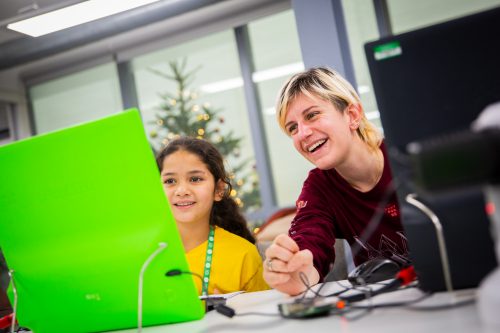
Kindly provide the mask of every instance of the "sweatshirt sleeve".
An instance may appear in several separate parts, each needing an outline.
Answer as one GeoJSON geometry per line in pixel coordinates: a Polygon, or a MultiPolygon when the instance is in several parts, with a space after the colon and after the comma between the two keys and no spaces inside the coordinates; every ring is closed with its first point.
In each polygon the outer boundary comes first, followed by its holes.
{"type": "Polygon", "coordinates": [[[321,282],[329,270],[335,259],[335,255],[334,248],[335,238],[333,222],[333,218],[327,197],[319,185],[321,181],[317,176],[311,172],[305,182],[300,195],[296,203],[297,209],[297,213],[293,221],[289,230],[289,236],[296,241],[301,250],[308,249],[312,252],[314,265],[320,275],[321,282]]]}

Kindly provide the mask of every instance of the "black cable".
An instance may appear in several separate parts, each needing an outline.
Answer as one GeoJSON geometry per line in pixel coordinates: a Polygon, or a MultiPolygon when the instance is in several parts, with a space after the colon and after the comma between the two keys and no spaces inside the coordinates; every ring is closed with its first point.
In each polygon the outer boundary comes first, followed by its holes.
{"type": "Polygon", "coordinates": [[[368,308],[364,309],[361,309],[360,313],[356,315],[349,316],[345,315],[353,311],[345,310],[344,309],[344,313],[342,315],[345,319],[352,322],[353,321],[360,319],[365,316],[372,312],[374,308],[368,308]]]}
{"type": "Polygon", "coordinates": [[[449,303],[445,304],[432,305],[426,306],[413,306],[415,307],[409,306],[407,307],[408,309],[418,311],[426,311],[445,310],[460,307],[475,303],[475,298],[470,298],[472,299],[462,300],[462,301],[450,304],[449,303]]]}
{"type": "Polygon", "coordinates": [[[432,295],[432,293],[427,293],[416,299],[408,301],[400,302],[396,302],[377,304],[372,304],[364,306],[362,305],[349,305],[345,308],[334,311],[334,314],[342,315],[346,320],[350,321],[354,321],[359,319],[371,313],[374,309],[381,308],[400,307],[402,306],[406,308],[410,308],[409,305],[414,304],[423,300],[432,295]],[[362,311],[359,314],[348,316],[348,314],[360,310],[362,311]]]}
{"type": "MultiPolygon", "coordinates": [[[[203,284],[203,280],[202,276],[194,272],[190,271],[183,271],[179,269],[174,269],[167,271],[165,274],[165,276],[169,277],[182,275],[183,274],[188,274],[194,276],[195,276],[200,279],[202,284],[203,284]]],[[[215,306],[209,299],[205,299],[205,312],[212,310],[215,306]]]]}
{"type": "Polygon", "coordinates": [[[316,291],[311,286],[307,277],[303,272],[299,272],[299,277],[306,288],[301,297],[301,298],[295,300],[297,301],[302,300],[311,299],[311,297],[306,297],[309,291],[314,294],[314,295],[313,299],[319,297],[325,297],[319,293],[319,292],[324,284],[316,291]]]}
{"type": "MultiPolygon", "coordinates": [[[[390,184],[387,187],[382,198],[379,202],[374,212],[359,239],[363,243],[367,241],[372,235],[380,223],[383,216],[385,207],[389,201],[391,196],[395,193],[401,184],[397,178],[398,177],[393,177],[390,184]]],[[[352,257],[355,258],[358,253],[362,249],[359,243],[354,243],[352,251],[352,257]]],[[[327,281],[331,277],[330,275],[334,273],[332,269],[323,279],[323,281],[327,281]]],[[[304,293],[307,293],[307,291],[312,290],[308,283],[304,282],[301,276],[301,280],[307,288],[304,293]]],[[[325,283],[319,287],[318,291],[313,291],[315,295],[319,294],[325,283]]],[[[403,257],[408,263],[410,261],[403,257]]]]}
{"type": "Polygon", "coordinates": [[[349,287],[347,288],[346,288],[342,290],[329,294],[325,295],[319,295],[322,297],[335,297],[339,296],[344,293],[353,289],[349,287]]]}
{"type": "Polygon", "coordinates": [[[238,316],[245,316],[250,315],[267,316],[276,317],[280,317],[280,315],[276,313],[272,313],[254,312],[246,312],[244,313],[239,313],[235,315],[238,316]]]}
{"type": "MultiPolygon", "coordinates": [[[[421,301],[433,295],[432,293],[424,293],[422,296],[412,300],[407,301],[383,303],[379,304],[361,305],[356,305],[348,304],[346,308],[340,309],[334,304],[329,305],[330,307],[328,312],[323,311],[322,314],[328,314],[339,315],[350,321],[355,321],[367,315],[375,309],[380,308],[403,307],[410,310],[421,311],[428,311],[449,309],[470,304],[474,302],[474,298],[451,304],[444,304],[429,306],[410,306],[421,301]],[[348,315],[359,310],[364,310],[360,313],[355,315],[348,315]]],[[[225,305],[217,305],[214,310],[224,315],[231,318],[235,316],[272,316],[270,317],[282,316],[288,318],[305,318],[308,316],[285,316],[281,314],[258,312],[254,312],[236,313],[235,310],[225,305]]],[[[315,298],[307,298],[304,300],[301,298],[299,303],[312,303],[315,298]]],[[[311,307],[315,307],[312,304],[311,307]]]]}
{"type": "Polygon", "coordinates": [[[302,297],[299,299],[305,299],[308,291],[313,291],[310,286],[309,281],[306,275],[301,270],[299,273],[299,277],[301,281],[306,288],[306,289],[303,293],[302,297]]]}
{"type": "Polygon", "coordinates": [[[348,305],[348,309],[372,309],[381,308],[402,307],[412,309],[409,305],[417,303],[431,296],[433,294],[431,293],[426,293],[421,296],[415,299],[407,301],[393,302],[365,305],[348,305]]]}
{"type": "MultiPolygon", "coordinates": [[[[410,287],[413,269],[410,267],[404,269],[399,272],[396,278],[388,283],[377,283],[383,287],[374,290],[368,285],[349,287],[344,286],[338,281],[335,282],[345,289],[326,295],[319,294],[320,288],[316,291],[311,288],[307,276],[303,273],[299,273],[300,280],[305,285],[306,289],[302,296],[291,303],[278,304],[281,315],[286,318],[305,318],[333,314],[344,315],[348,320],[355,320],[360,318],[367,314],[375,308],[374,306],[366,306],[356,307],[351,304],[363,300],[370,299],[374,296],[384,293],[399,290],[410,287]],[[342,303],[326,304],[319,302],[318,298],[333,297],[339,298],[342,303]],[[355,316],[345,316],[354,310],[367,310],[355,316]],[[350,290],[356,290],[361,292],[345,296],[339,296],[350,290]],[[306,297],[307,292],[315,293],[313,297],[306,297]]],[[[406,305],[407,303],[390,304],[393,305],[406,305]]],[[[411,287],[415,287],[414,283],[411,287]]]]}
{"type": "MultiPolygon", "coordinates": [[[[359,241],[355,243],[352,247],[352,256],[354,259],[363,248],[358,244],[360,242],[363,243],[367,242],[373,234],[379,225],[382,219],[384,213],[384,209],[393,194],[397,193],[397,189],[401,186],[401,183],[397,177],[393,177],[390,183],[387,187],[374,212],[362,233],[359,238],[359,241]]],[[[398,256],[394,259],[395,254],[393,254],[393,257],[389,258],[395,261],[402,266],[410,265],[410,259],[398,256]]],[[[324,278],[323,281],[327,281],[331,277],[330,275],[334,273],[332,269],[324,278]]],[[[318,289],[317,293],[321,293],[320,292],[324,285],[324,284],[318,289]]]]}
{"type": "MultiPolygon", "coordinates": [[[[354,289],[345,287],[344,290],[327,295],[322,295],[321,291],[325,284],[324,282],[317,291],[313,290],[310,285],[307,276],[300,271],[299,276],[306,289],[298,302],[311,302],[311,298],[306,298],[307,292],[310,291],[314,294],[312,300],[319,297],[333,297],[338,296],[352,302],[366,299],[384,292],[397,289],[401,284],[397,282],[394,282],[395,285],[390,284],[374,292],[370,289],[363,293],[344,297],[340,296],[347,291],[354,289]]],[[[380,223],[384,213],[384,209],[391,197],[397,190],[401,184],[397,178],[394,176],[390,183],[386,189],[373,214],[360,237],[359,240],[364,243],[371,237],[380,223]]],[[[354,259],[361,250],[361,247],[358,242],[353,245],[352,255],[354,259]]],[[[327,281],[332,271],[330,271],[322,280],[327,281]]],[[[409,265],[409,260],[405,258],[400,259],[409,265]]]]}
{"type": "Polygon", "coordinates": [[[313,298],[318,297],[326,298],[327,297],[334,297],[346,292],[353,289],[351,288],[353,287],[348,287],[344,286],[338,281],[333,281],[340,285],[344,289],[337,292],[331,293],[332,294],[322,295],[320,292],[322,288],[325,285],[324,282],[316,292],[309,283],[307,276],[302,272],[299,272],[299,276],[306,289],[303,293],[300,299],[311,299],[307,297],[306,296],[309,291],[314,294],[313,298]]]}
{"type": "MultiPolygon", "coordinates": [[[[340,299],[351,303],[356,302],[376,296],[380,294],[394,291],[402,289],[402,287],[409,287],[410,285],[415,286],[414,282],[416,278],[416,274],[413,266],[407,266],[409,267],[402,268],[389,283],[383,284],[381,288],[374,290],[370,288],[365,284],[363,285],[369,289],[362,290],[361,289],[362,293],[358,293],[345,296],[339,296],[340,299]]],[[[355,285],[354,289],[357,289],[355,285]]]]}
{"type": "MultiPolygon", "coordinates": [[[[384,209],[389,201],[392,195],[396,193],[401,184],[397,177],[393,177],[390,184],[389,184],[384,193],[382,198],[379,202],[376,208],[374,213],[359,238],[359,241],[363,243],[367,242],[375,231],[379,225],[384,213],[384,209]]],[[[357,241],[352,247],[352,257],[355,258],[356,256],[362,249],[362,248],[357,241]]],[[[330,271],[325,278],[330,274],[330,271]]]]}
{"type": "Polygon", "coordinates": [[[396,279],[378,289],[374,290],[370,288],[368,288],[366,292],[358,293],[352,295],[342,296],[338,297],[342,300],[345,301],[352,303],[371,298],[380,294],[389,292],[397,290],[401,285],[401,281],[397,279],[396,279]]]}
{"type": "Polygon", "coordinates": [[[254,312],[236,313],[235,309],[233,309],[225,305],[219,305],[215,307],[215,310],[219,313],[227,317],[231,318],[235,316],[250,316],[254,315],[261,316],[270,316],[275,317],[281,315],[274,313],[254,312]]]}
{"type": "MultiPolygon", "coordinates": [[[[364,300],[368,300],[377,295],[416,286],[412,281],[416,277],[412,266],[401,269],[393,280],[387,283],[376,283],[382,286],[378,289],[371,289],[372,284],[368,284],[346,287],[338,281],[335,282],[345,289],[324,296],[320,292],[325,283],[316,291],[311,288],[308,278],[303,272],[299,272],[300,279],[306,288],[301,297],[294,300],[295,302],[279,304],[278,307],[281,315],[286,318],[307,318],[327,315],[331,314],[344,316],[347,320],[356,320],[366,315],[378,306],[353,306],[352,303],[364,300]],[[325,303],[318,299],[327,297],[338,297],[340,301],[336,303],[325,303]],[[356,290],[361,292],[345,296],[341,296],[345,291],[356,290]],[[355,316],[347,316],[350,312],[364,310],[355,316]],[[314,294],[314,297],[305,297],[310,290],[314,294]]],[[[406,303],[389,304],[392,306],[408,305],[406,303]]],[[[382,305],[387,307],[390,305],[382,305]]]]}
{"type": "MultiPolygon", "coordinates": [[[[231,318],[235,316],[246,316],[250,315],[271,316],[279,316],[279,314],[254,312],[240,313],[237,314],[234,309],[224,304],[225,302],[225,298],[223,303],[220,303],[220,301],[215,302],[209,298],[205,298],[206,310],[207,312],[214,309],[219,313],[227,317],[231,318]]],[[[198,274],[194,272],[188,271],[182,271],[178,269],[173,269],[166,272],[165,275],[170,277],[172,276],[176,276],[184,274],[189,274],[198,277],[202,281],[202,277],[198,274]]]]}
{"type": "Polygon", "coordinates": [[[224,304],[216,305],[215,310],[219,313],[230,318],[237,316],[281,316],[287,318],[304,318],[328,314],[341,315],[346,319],[350,321],[357,320],[365,316],[375,309],[379,308],[404,307],[411,310],[422,311],[442,310],[470,304],[475,301],[470,299],[452,304],[444,304],[429,306],[412,307],[411,305],[419,302],[431,296],[433,293],[427,293],[416,299],[407,301],[365,305],[359,305],[351,304],[359,301],[369,299],[374,296],[384,293],[409,288],[414,288],[415,284],[411,285],[401,286],[401,281],[397,279],[386,284],[382,283],[382,288],[375,290],[368,288],[362,293],[340,297],[339,299],[347,302],[346,308],[338,308],[338,304],[316,305],[315,301],[320,297],[324,298],[329,297],[336,297],[349,290],[360,290],[360,287],[346,287],[336,280],[335,282],[345,289],[326,295],[321,295],[319,292],[321,288],[316,291],[311,288],[307,277],[304,273],[298,274],[306,289],[301,297],[296,299],[294,303],[280,304],[280,314],[259,312],[254,312],[238,313],[233,309],[224,304]],[[295,314],[285,314],[281,309],[284,305],[291,306],[295,304],[299,306],[304,306],[302,310],[295,314]],[[351,313],[358,310],[365,310],[358,314],[349,316],[347,315],[351,313]],[[308,291],[314,292],[314,297],[306,297],[308,291]]]}

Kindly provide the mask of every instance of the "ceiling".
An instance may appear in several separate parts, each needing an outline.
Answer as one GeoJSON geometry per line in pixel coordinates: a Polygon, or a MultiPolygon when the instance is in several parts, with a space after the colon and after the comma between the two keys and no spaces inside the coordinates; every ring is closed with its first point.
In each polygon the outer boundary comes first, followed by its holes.
{"type": "Polygon", "coordinates": [[[8,29],[5,27],[10,23],[46,12],[68,6],[82,1],[84,0],[2,0],[0,3],[0,44],[8,41],[25,37],[25,35],[8,29]]]}
{"type": "Polygon", "coordinates": [[[289,0],[163,0],[105,18],[35,38],[6,29],[6,24],[22,19],[84,1],[82,0],[0,0],[0,73],[30,63],[34,68],[25,70],[25,76],[38,76],[42,72],[52,72],[55,67],[67,67],[68,63],[79,64],[83,61],[113,56],[120,54],[120,60],[125,60],[138,50],[142,52],[149,47],[155,47],[155,41],[164,40],[168,37],[172,43],[177,36],[208,32],[223,23],[226,28],[241,25],[250,20],[278,10],[284,6],[289,6],[289,0]]]}

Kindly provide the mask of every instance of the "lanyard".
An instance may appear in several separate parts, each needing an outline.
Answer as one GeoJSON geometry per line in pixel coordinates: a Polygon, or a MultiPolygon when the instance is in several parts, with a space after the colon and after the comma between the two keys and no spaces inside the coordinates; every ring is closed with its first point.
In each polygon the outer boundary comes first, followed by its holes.
{"type": "Polygon", "coordinates": [[[207,245],[205,262],[204,267],[204,271],[202,285],[202,295],[204,296],[208,295],[208,286],[210,275],[211,269],[211,265],[213,253],[214,241],[214,228],[211,224],[210,227],[207,245]]]}

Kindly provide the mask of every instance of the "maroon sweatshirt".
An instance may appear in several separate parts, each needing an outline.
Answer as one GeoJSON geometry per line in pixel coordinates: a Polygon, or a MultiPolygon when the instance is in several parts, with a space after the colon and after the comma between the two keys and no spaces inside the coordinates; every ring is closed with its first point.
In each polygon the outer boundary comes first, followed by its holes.
{"type": "Polygon", "coordinates": [[[355,189],[342,178],[335,169],[325,170],[315,169],[311,170],[303,186],[302,191],[296,203],[297,213],[291,225],[289,234],[297,243],[301,249],[309,249],[313,255],[315,268],[319,271],[321,281],[328,272],[335,259],[334,245],[336,238],[346,239],[351,247],[356,265],[373,258],[379,257],[408,258],[407,241],[400,220],[399,205],[391,183],[392,175],[384,144],[381,146],[384,156],[384,168],[382,176],[377,185],[371,190],[364,193],[355,189]],[[384,211],[381,217],[371,224],[373,230],[364,234],[365,229],[372,219],[376,210],[383,207],[384,211]],[[387,204],[380,206],[380,202],[385,196],[387,204]]]}

